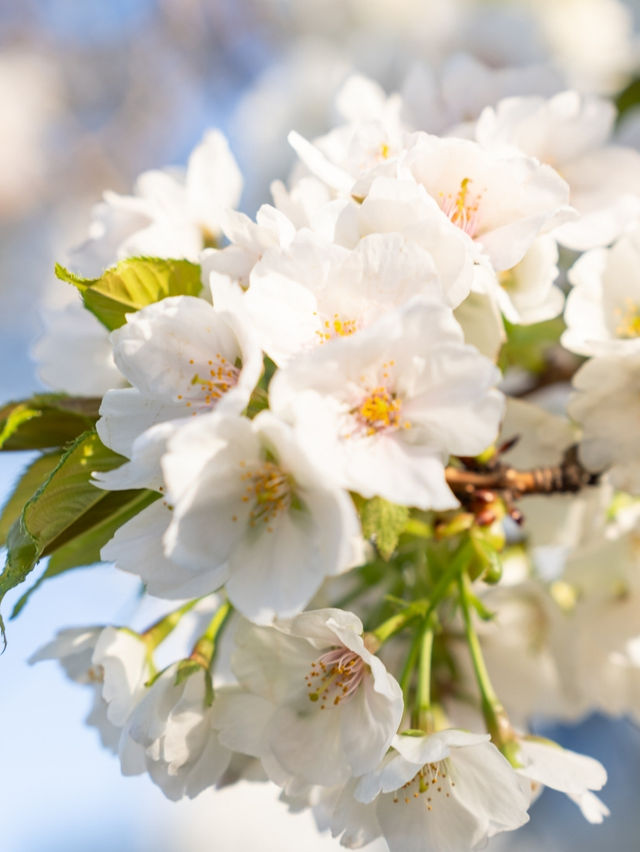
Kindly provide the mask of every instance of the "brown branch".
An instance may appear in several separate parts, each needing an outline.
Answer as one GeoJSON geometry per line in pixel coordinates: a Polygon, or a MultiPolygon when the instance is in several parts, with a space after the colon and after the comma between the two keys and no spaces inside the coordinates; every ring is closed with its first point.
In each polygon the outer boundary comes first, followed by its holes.
{"type": "Polygon", "coordinates": [[[469,470],[450,466],[446,468],[446,480],[451,489],[462,502],[466,502],[475,497],[478,492],[506,492],[508,496],[515,498],[530,494],[576,493],[586,486],[596,484],[598,480],[598,475],[585,470],[578,459],[577,446],[573,445],[566,450],[561,464],[554,466],[542,467],[529,470],[518,470],[502,463],[487,471],[469,470]]]}

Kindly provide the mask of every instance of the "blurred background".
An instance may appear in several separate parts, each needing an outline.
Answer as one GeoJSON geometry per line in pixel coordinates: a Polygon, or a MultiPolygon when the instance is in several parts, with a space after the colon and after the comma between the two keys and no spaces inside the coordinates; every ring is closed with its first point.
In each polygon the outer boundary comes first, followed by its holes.
{"type": "MultiPolygon", "coordinates": [[[[52,265],[85,237],[91,209],[106,188],[127,194],[140,170],[184,162],[206,127],[218,126],[227,134],[245,177],[244,210],[251,215],[268,197],[269,182],[286,175],[293,159],[285,138],[292,127],[309,137],[326,131],[334,120],[333,97],[353,69],[369,74],[387,88],[427,97],[419,81],[441,73],[451,55],[469,54],[489,68],[549,66],[556,89],[568,85],[615,96],[630,86],[638,73],[640,0],[511,0],[163,0],[0,0],[0,402],[25,396],[41,387],[28,353],[42,329],[42,313],[69,300],[69,287],[55,280],[52,265]]],[[[289,815],[272,787],[246,783],[173,805],[145,778],[121,779],[117,761],[100,748],[95,731],[82,726],[90,700],[50,662],[31,669],[24,660],[61,626],[147,620],[137,609],[137,581],[103,566],[65,575],[46,585],[9,629],[9,647],[0,660],[0,848],[5,852],[198,852],[215,847],[218,852],[289,852],[338,849],[337,842],[317,834],[309,814],[289,815]]],[[[533,808],[530,826],[489,846],[493,850],[569,850],[635,852],[640,848],[637,792],[640,787],[640,732],[626,721],[593,717],[574,727],[555,727],[541,720],[537,730],[603,761],[611,777],[602,797],[613,813],[602,827],[587,826],[575,807],[558,794],[545,793],[533,808]]],[[[0,455],[0,501],[29,458],[20,452],[0,455]]],[[[622,131],[629,145],[640,140],[633,114],[622,131]]],[[[8,612],[21,589],[2,606],[8,612]]]]}

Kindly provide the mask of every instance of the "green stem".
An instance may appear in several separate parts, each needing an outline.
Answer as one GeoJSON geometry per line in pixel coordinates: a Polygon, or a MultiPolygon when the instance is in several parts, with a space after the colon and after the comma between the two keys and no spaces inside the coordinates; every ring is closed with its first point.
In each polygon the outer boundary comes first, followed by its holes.
{"type": "Polygon", "coordinates": [[[482,710],[488,730],[496,744],[501,747],[513,739],[513,732],[506,713],[493,687],[481,649],[480,642],[473,624],[469,597],[471,593],[469,577],[465,574],[459,577],[460,604],[465,628],[465,633],[477,683],[481,694],[482,710]]]}
{"type": "Polygon", "coordinates": [[[400,683],[403,693],[405,708],[408,703],[411,680],[416,664],[420,647],[421,637],[421,631],[417,630],[414,635],[409,651],[404,664],[400,679],[400,683]]]}
{"type": "Polygon", "coordinates": [[[158,646],[175,628],[179,623],[183,616],[197,604],[200,598],[192,600],[163,617],[148,628],[141,634],[141,638],[147,646],[149,653],[153,652],[158,646]]]}
{"type": "Polygon", "coordinates": [[[215,655],[217,639],[220,632],[232,610],[231,605],[227,600],[215,613],[206,630],[198,639],[193,649],[189,658],[208,670],[215,655]]]}
{"type": "Polygon", "coordinates": [[[406,626],[412,620],[422,614],[418,607],[419,602],[410,603],[403,611],[392,616],[381,624],[372,633],[381,645],[406,626]]]}
{"type": "Polygon", "coordinates": [[[452,582],[456,580],[467,563],[471,546],[467,539],[458,549],[454,555],[450,565],[433,588],[431,595],[427,598],[412,602],[403,611],[392,616],[372,631],[377,640],[382,644],[402,629],[416,617],[421,617],[427,622],[432,613],[446,595],[452,582]]]}
{"type": "Polygon", "coordinates": [[[420,655],[418,673],[418,680],[416,700],[417,710],[417,723],[416,727],[427,732],[433,731],[433,721],[431,709],[431,666],[434,634],[429,622],[426,620],[420,635],[419,649],[420,655]]]}

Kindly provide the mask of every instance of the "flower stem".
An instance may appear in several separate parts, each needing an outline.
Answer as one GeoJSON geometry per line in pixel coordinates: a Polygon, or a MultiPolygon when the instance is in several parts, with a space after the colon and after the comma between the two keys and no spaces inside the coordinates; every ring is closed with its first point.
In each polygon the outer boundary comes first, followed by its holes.
{"type": "Polygon", "coordinates": [[[419,652],[420,656],[419,660],[417,694],[417,723],[416,727],[427,732],[433,731],[433,716],[431,710],[431,667],[434,633],[429,621],[426,620],[420,633],[419,652]]]}
{"type": "Polygon", "coordinates": [[[400,683],[403,693],[405,707],[407,706],[411,684],[411,680],[414,672],[420,649],[421,641],[422,637],[421,630],[416,630],[408,653],[404,665],[400,678],[400,683]]]}
{"type": "Polygon", "coordinates": [[[478,636],[473,625],[469,600],[471,592],[469,577],[464,573],[459,579],[460,603],[465,629],[466,637],[477,683],[480,691],[483,715],[489,732],[494,742],[500,747],[513,740],[514,735],[506,713],[492,685],[480,645],[478,636]]]}
{"type": "Polygon", "coordinates": [[[179,623],[183,616],[195,606],[199,602],[200,597],[190,601],[163,617],[148,628],[140,635],[147,647],[149,653],[153,652],[158,646],[175,628],[179,623]]]}
{"type": "Polygon", "coordinates": [[[468,562],[471,545],[467,538],[458,548],[454,554],[448,568],[442,575],[434,587],[429,597],[417,600],[408,604],[405,609],[386,620],[372,632],[381,645],[402,629],[415,618],[420,617],[427,623],[431,615],[446,595],[452,582],[457,579],[468,562]]]}
{"type": "Polygon", "coordinates": [[[374,630],[372,632],[380,645],[386,641],[406,626],[413,619],[421,615],[420,606],[421,601],[414,601],[403,610],[387,619],[374,630]]]}
{"type": "Polygon", "coordinates": [[[190,655],[189,659],[198,663],[208,670],[215,655],[218,636],[232,610],[231,605],[227,600],[214,614],[206,630],[198,639],[190,655]]]}

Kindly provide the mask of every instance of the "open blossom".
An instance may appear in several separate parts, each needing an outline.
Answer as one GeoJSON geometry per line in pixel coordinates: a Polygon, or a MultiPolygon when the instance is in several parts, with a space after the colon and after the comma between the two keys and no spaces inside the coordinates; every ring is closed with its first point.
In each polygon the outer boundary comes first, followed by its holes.
{"type": "Polygon", "coordinates": [[[138,177],[132,196],[122,196],[112,192],[105,193],[104,200],[94,208],[88,239],[71,253],[71,266],[78,274],[89,278],[99,276],[104,269],[125,258],[139,256],[185,258],[197,262],[201,251],[209,241],[218,239],[221,232],[221,223],[225,210],[238,204],[242,188],[242,178],[224,137],[218,130],[208,132],[191,154],[186,170],[174,169],[148,171],[138,177]]]}
{"type": "Polygon", "coordinates": [[[462,341],[462,333],[449,308],[435,300],[415,299],[405,307],[390,313],[357,335],[333,341],[298,359],[278,372],[270,384],[271,408],[296,424],[296,431],[312,456],[344,486],[368,498],[377,495],[397,503],[424,508],[446,509],[459,505],[444,479],[444,466],[450,453],[465,455],[479,454],[495,437],[502,410],[502,397],[493,387],[499,375],[494,365],[462,341]]]}
{"type": "Polygon", "coordinates": [[[459,305],[468,295],[472,286],[475,251],[464,233],[443,215],[425,188],[411,179],[402,179],[380,176],[373,181],[362,204],[350,199],[341,205],[333,204],[334,219],[330,237],[338,244],[355,249],[363,238],[375,234],[400,234],[407,243],[414,243],[431,256],[441,285],[445,301],[452,307],[459,305]]]}
{"type": "Polygon", "coordinates": [[[628,530],[619,524],[609,526],[605,533],[569,553],[562,579],[564,595],[562,608],[553,622],[551,637],[553,653],[561,676],[562,688],[579,713],[584,714],[594,707],[611,715],[631,714],[636,720],[640,713],[640,662],[638,651],[640,632],[637,615],[640,598],[640,561],[638,547],[637,507],[633,507],[636,523],[628,530]]]}
{"type": "Polygon", "coordinates": [[[364,776],[355,787],[355,798],[374,807],[381,831],[392,852],[457,852],[479,848],[490,837],[500,832],[515,829],[528,821],[529,798],[522,789],[518,776],[486,735],[450,729],[436,733],[420,736],[397,735],[392,742],[393,749],[385,758],[379,768],[364,776]]]}
{"type": "Polygon", "coordinates": [[[237,211],[228,211],[224,219],[224,232],[230,244],[219,250],[205,250],[201,259],[203,280],[211,282],[212,288],[220,278],[224,282],[235,282],[245,289],[249,284],[249,277],[254,266],[267,250],[274,247],[287,247],[295,236],[296,230],[292,222],[280,210],[265,204],[258,210],[255,223],[246,215],[237,211]]]}
{"type": "Polygon", "coordinates": [[[262,370],[262,358],[249,330],[238,316],[228,311],[218,311],[204,300],[188,296],[169,297],[129,315],[127,323],[111,335],[115,362],[133,387],[109,391],[103,399],[97,428],[102,441],[111,448],[130,458],[135,439],[154,424],[183,418],[213,410],[239,413],[247,404],[262,370]]]}
{"type": "Polygon", "coordinates": [[[246,626],[237,636],[237,646],[232,661],[233,669],[245,694],[239,693],[219,720],[222,741],[240,751],[253,750],[277,784],[281,778],[294,779],[296,787],[315,784],[330,786],[344,782],[353,775],[359,776],[375,767],[382,758],[399,726],[403,710],[402,693],[397,682],[371,650],[361,622],[355,615],[335,608],[304,612],[290,620],[279,620],[271,627],[246,626]],[[261,717],[261,731],[254,742],[243,730],[249,726],[252,717],[254,726],[261,717]]]}
{"type": "Polygon", "coordinates": [[[564,304],[564,296],[560,288],[554,285],[559,274],[558,261],[558,246],[551,235],[542,235],[535,240],[520,262],[511,269],[498,274],[498,283],[500,288],[497,292],[497,301],[505,317],[512,323],[525,325],[544,321],[559,315],[562,311],[564,304]]]}
{"type": "Polygon", "coordinates": [[[495,109],[486,109],[477,123],[476,139],[489,148],[512,147],[557,169],[570,187],[570,203],[580,214],[578,218],[560,225],[553,233],[561,243],[573,249],[582,250],[609,243],[620,235],[630,219],[635,218],[640,211],[640,154],[632,149],[607,144],[616,116],[615,106],[610,102],[594,96],[586,96],[574,91],[566,91],[547,99],[536,97],[518,97],[502,100],[495,109]]]}
{"type": "Polygon", "coordinates": [[[300,233],[286,252],[271,252],[258,263],[251,274],[251,283],[243,304],[264,350],[280,366],[294,356],[335,338],[351,336],[367,327],[391,309],[402,306],[413,297],[434,290],[440,295],[441,287],[433,259],[428,252],[397,234],[374,234],[362,239],[353,251],[327,242],[307,231],[300,233]]]}
{"type": "Polygon", "coordinates": [[[573,214],[569,207],[569,187],[553,169],[517,152],[501,152],[483,147],[469,140],[438,137],[416,132],[410,145],[399,161],[398,176],[412,178],[426,189],[447,217],[477,246],[478,250],[487,254],[497,271],[513,268],[521,260],[536,238],[573,214]]]}
{"type": "Polygon", "coordinates": [[[150,776],[169,799],[176,800],[186,796],[193,798],[207,788],[214,786],[226,770],[231,760],[231,751],[220,743],[213,722],[215,703],[209,674],[202,665],[185,662],[190,668],[181,672],[180,663],[174,663],[164,670],[148,689],[131,713],[122,736],[130,739],[139,746],[144,755],[145,766],[150,776]]]}
{"type": "Polygon", "coordinates": [[[569,279],[574,286],[568,297],[565,313],[567,328],[562,337],[562,344],[569,350],[585,355],[625,354],[640,349],[640,226],[636,223],[634,228],[625,234],[610,248],[596,248],[582,255],[570,270],[569,279]]]}
{"type": "Polygon", "coordinates": [[[57,310],[47,312],[44,316],[45,330],[32,349],[31,354],[38,365],[38,375],[43,382],[53,390],[81,396],[93,396],[104,393],[110,389],[124,386],[126,381],[115,365],[107,329],[91,314],[86,310],[79,299],[57,310]]]}
{"type": "Polygon", "coordinates": [[[606,806],[590,791],[602,789],[607,779],[607,773],[603,766],[595,759],[563,748],[552,742],[538,738],[525,736],[518,740],[518,759],[522,766],[516,770],[519,775],[530,780],[534,789],[538,783],[564,793],[578,805],[589,822],[600,823],[609,812],[606,806]]]}
{"type": "Polygon", "coordinates": [[[569,414],[583,427],[583,435],[580,444],[580,456],[587,469],[597,472],[608,471],[612,484],[619,489],[640,495],[640,450],[635,429],[630,429],[628,424],[637,422],[640,417],[640,352],[634,349],[634,353],[600,356],[592,358],[579,369],[573,380],[575,392],[570,399],[568,407],[569,414]]]}
{"type": "Polygon", "coordinates": [[[215,414],[197,419],[176,432],[162,463],[170,501],[174,507],[172,520],[164,539],[166,554],[194,576],[208,577],[211,591],[225,583],[229,600],[251,620],[270,621],[274,615],[293,615],[306,605],[327,575],[339,574],[361,561],[359,522],[350,496],[308,459],[290,427],[265,410],[253,420],[215,414]]]}

